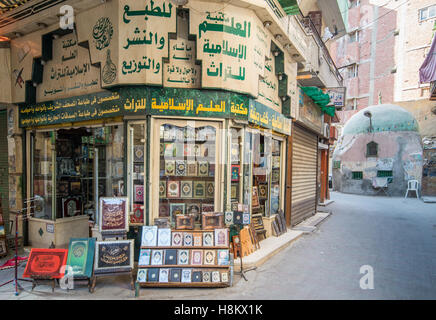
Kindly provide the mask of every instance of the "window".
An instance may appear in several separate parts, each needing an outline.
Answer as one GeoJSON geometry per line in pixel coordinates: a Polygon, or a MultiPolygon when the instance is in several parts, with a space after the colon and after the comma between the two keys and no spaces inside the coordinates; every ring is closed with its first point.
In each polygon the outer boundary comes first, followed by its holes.
{"type": "Polygon", "coordinates": [[[378,170],[377,173],[377,177],[392,177],[393,175],[393,174],[392,170],[378,170]]]}
{"type": "Polygon", "coordinates": [[[356,31],[349,34],[349,42],[351,43],[355,42],[359,42],[360,38],[360,31],[356,31]]]}
{"type": "Polygon", "coordinates": [[[336,161],[338,160],[334,161],[333,162],[333,168],[336,169],[340,169],[341,163],[341,161],[336,161]]]}
{"type": "Polygon", "coordinates": [[[357,99],[355,98],[351,98],[353,99],[347,99],[345,110],[347,111],[350,110],[357,110],[357,99]]]}
{"type": "Polygon", "coordinates": [[[360,4],[360,0],[349,0],[349,8],[354,8],[359,6],[360,4]]]}
{"type": "Polygon", "coordinates": [[[358,76],[358,68],[357,64],[354,64],[347,67],[347,78],[353,78],[358,76]]]}
{"type": "Polygon", "coordinates": [[[353,171],[352,174],[352,179],[355,180],[362,180],[363,178],[363,172],[361,171],[353,171]]]}
{"type": "Polygon", "coordinates": [[[378,152],[378,144],[376,142],[372,141],[367,144],[367,151],[366,156],[368,157],[372,157],[377,156],[378,152]]]}
{"type": "Polygon", "coordinates": [[[419,21],[422,21],[436,17],[436,5],[432,5],[432,6],[427,7],[419,10],[419,21]]]}

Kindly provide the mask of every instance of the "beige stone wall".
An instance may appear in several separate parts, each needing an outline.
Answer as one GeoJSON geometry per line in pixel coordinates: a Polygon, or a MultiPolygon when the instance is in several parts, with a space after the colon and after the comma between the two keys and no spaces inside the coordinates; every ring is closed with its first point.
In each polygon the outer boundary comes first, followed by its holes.
{"type": "Polygon", "coordinates": [[[0,76],[0,88],[3,88],[0,91],[0,103],[12,103],[11,88],[11,62],[10,49],[9,45],[5,47],[0,46],[0,70],[2,70],[3,76],[0,76]]]}

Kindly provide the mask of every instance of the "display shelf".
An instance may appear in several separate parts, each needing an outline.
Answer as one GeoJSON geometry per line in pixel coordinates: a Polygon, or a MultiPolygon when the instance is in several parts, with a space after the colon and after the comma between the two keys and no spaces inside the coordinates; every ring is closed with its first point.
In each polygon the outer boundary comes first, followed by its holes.
{"type": "Polygon", "coordinates": [[[208,198],[204,197],[198,198],[186,197],[182,198],[178,197],[180,198],[159,198],[160,201],[175,200],[181,201],[182,200],[191,200],[197,202],[203,202],[212,201],[215,199],[213,198],[208,198]]]}
{"type": "Polygon", "coordinates": [[[138,268],[142,268],[140,269],[147,268],[192,268],[192,269],[199,268],[211,268],[209,269],[219,268],[223,269],[224,268],[228,268],[231,266],[227,265],[208,265],[203,264],[199,265],[138,265],[138,268]]]}
{"type": "MultiPolygon", "coordinates": [[[[206,250],[211,249],[209,250],[218,249],[229,249],[229,247],[227,246],[141,246],[141,249],[151,249],[155,250],[164,249],[184,249],[189,250],[187,249],[202,250],[206,250]]],[[[174,231],[177,232],[183,232],[181,231],[174,231]]],[[[210,231],[208,232],[212,232],[214,231],[210,231]]]]}
{"type": "Polygon", "coordinates": [[[211,287],[220,287],[224,288],[229,286],[229,283],[225,282],[141,282],[140,281],[139,286],[144,287],[206,287],[204,288],[211,287]]]}

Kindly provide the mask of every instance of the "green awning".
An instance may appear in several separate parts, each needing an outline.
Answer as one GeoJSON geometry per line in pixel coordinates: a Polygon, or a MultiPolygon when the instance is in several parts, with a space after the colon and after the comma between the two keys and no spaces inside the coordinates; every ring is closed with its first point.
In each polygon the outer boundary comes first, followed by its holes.
{"type": "Polygon", "coordinates": [[[283,9],[287,15],[295,15],[299,14],[300,11],[297,2],[297,0],[278,0],[283,9]]]}
{"type": "Polygon", "coordinates": [[[304,93],[308,96],[321,108],[322,112],[328,114],[328,115],[333,117],[335,113],[335,107],[333,106],[327,106],[330,102],[330,98],[328,94],[324,93],[323,92],[320,88],[316,87],[301,87],[304,93]]]}

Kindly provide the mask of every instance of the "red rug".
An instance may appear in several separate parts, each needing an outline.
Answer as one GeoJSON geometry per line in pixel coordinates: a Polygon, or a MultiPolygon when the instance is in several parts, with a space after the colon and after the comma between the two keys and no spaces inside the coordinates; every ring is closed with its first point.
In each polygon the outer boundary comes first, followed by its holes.
{"type": "MultiPolygon", "coordinates": [[[[13,259],[10,259],[2,265],[0,266],[0,270],[8,269],[9,268],[13,268],[15,265],[15,258],[11,258],[13,259]]],[[[29,258],[27,257],[17,257],[17,261],[18,265],[23,261],[25,261],[29,258]]]]}

